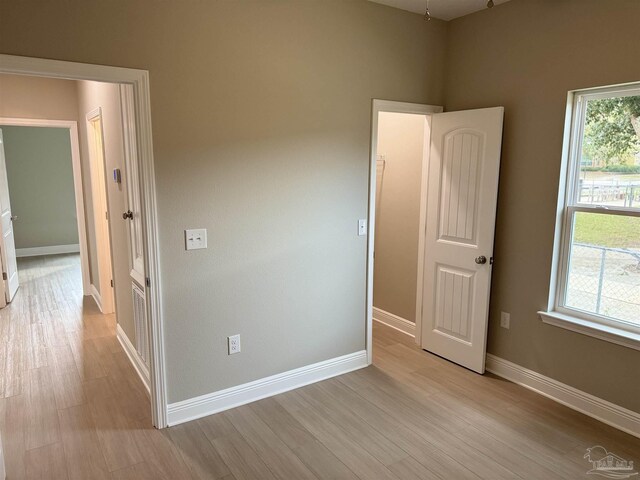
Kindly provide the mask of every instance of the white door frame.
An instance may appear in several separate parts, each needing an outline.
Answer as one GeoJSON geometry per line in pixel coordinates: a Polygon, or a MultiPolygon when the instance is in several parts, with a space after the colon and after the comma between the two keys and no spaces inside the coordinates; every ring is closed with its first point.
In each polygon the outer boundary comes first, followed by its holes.
{"type": "Polygon", "coordinates": [[[90,287],[86,233],[84,201],[79,147],[77,122],[73,121],[24,118],[0,117],[0,126],[48,127],[53,128],[64,128],[69,130],[71,150],[75,203],[76,207],[77,224],[79,239],[79,244],[81,263],[83,294],[90,295],[90,287]]]}
{"type": "Polygon", "coordinates": [[[56,78],[74,80],[84,80],[133,85],[136,116],[136,130],[140,163],[140,185],[142,193],[142,209],[147,291],[146,299],[149,318],[151,344],[150,349],[152,422],[158,428],[165,428],[167,424],[167,405],[164,351],[160,264],[158,239],[156,194],[150,108],[149,71],[134,69],[87,64],[0,54],[0,73],[56,78]]]}
{"type": "MultiPolygon", "coordinates": [[[[425,130],[425,148],[423,149],[420,218],[419,236],[418,267],[417,311],[421,312],[422,296],[422,291],[424,244],[426,212],[426,194],[430,137],[429,120],[431,114],[443,112],[443,107],[439,106],[373,99],[372,105],[371,136],[369,188],[368,229],[366,273],[367,277],[366,298],[366,347],[368,364],[372,364],[372,332],[373,310],[373,291],[375,232],[376,178],[376,169],[378,134],[378,121],[380,112],[387,112],[426,115],[427,119],[425,130]]],[[[416,340],[418,344],[421,333],[421,317],[416,315],[416,340]]]]}

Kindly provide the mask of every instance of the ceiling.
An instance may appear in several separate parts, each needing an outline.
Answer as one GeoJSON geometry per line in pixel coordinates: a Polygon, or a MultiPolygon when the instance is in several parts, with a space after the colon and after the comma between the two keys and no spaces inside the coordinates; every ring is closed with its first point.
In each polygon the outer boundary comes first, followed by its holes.
{"type": "MultiPolygon", "coordinates": [[[[432,17],[444,20],[451,20],[486,8],[487,0],[429,0],[429,9],[432,17]]],[[[424,14],[426,9],[427,0],[369,0],[371,1],[415,13],[424,14]]],[[[494,0],[494,4],[498,5],[506,2],[509,0],[494,0]]]]}

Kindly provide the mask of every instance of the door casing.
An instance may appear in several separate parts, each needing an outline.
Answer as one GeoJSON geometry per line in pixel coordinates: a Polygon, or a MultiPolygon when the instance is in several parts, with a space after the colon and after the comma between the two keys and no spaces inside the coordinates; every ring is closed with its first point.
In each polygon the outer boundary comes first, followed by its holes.
{"type": "Polygon", "coordinates": [[[74,195],[76,207],[77,226],[78,230],[82,277],[83,291],[84,295],[90,295],[90,285],[87,246],[84,200],[79,147],[77,123],[74,121],[22,118],[0,117],[0,126],[50,127],[51,128],[64,128],[69,130],[71,150],[72,167],[74,184],[74,195]]]}
{"type": "MultiPolygon", "coordinates": [[[[404,113],[422,115],[426,116],[425,145],[428,146],[430,141],[430,133],[429,122],[431,114],[443,112],[443,106],[438,106],[374,99],[372,103],[372,131],[371,138],[368,213],[366,280],[366,336],[365,340],[368,364],[372,363],[373,288],[375,233],[376,179],[376,167],[378,136],[378,118],[380,112],[404,113]]],[[[421,194],[418,263],[417,313],[421,312],[422,298],[422,272],[424,261],[424,236],[426,212],[426,193],[429,149],[423,148],[421,194]]],[[[421,337],[420,323],[416,315],[416,340],[418,344],[421,337]]]]}

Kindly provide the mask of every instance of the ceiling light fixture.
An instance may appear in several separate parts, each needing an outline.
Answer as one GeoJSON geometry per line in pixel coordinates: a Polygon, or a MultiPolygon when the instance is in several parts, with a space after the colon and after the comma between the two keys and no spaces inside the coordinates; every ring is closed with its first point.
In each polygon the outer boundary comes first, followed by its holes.
{"type": "Polygon", "coordinates": [[[429,0],[427,0],[426,3],[426,9],[424,17],[425,22],[426,21],[430,21],[431,19],[431,15],[429,9],[429,0]]]}
{"type": "Polygon", "coordinates": [[[492,0],[488,0],[487,4],[487,8],[493,8],[494,6],[494,1],[492,0]]]}

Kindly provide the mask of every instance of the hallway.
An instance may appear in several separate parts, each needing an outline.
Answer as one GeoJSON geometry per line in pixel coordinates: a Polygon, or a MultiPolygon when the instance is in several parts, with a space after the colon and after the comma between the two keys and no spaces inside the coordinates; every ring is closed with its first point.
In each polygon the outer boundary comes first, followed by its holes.
{"type": "Polygon", "coordinates": [[[19,258],[20,289],[11,305],[0,311],[0,368],[0,417],[8,478],[42,478],[61,479],[68,478],[89,479],[111,478],[108,473],[144,460],[134,440],[141,436],[164,437],[151,426],[149,401],[145,390],[115,336],[115,316],[101,314],[90,296],[83,299],[79,255],[71,255],[19,258]]]}

